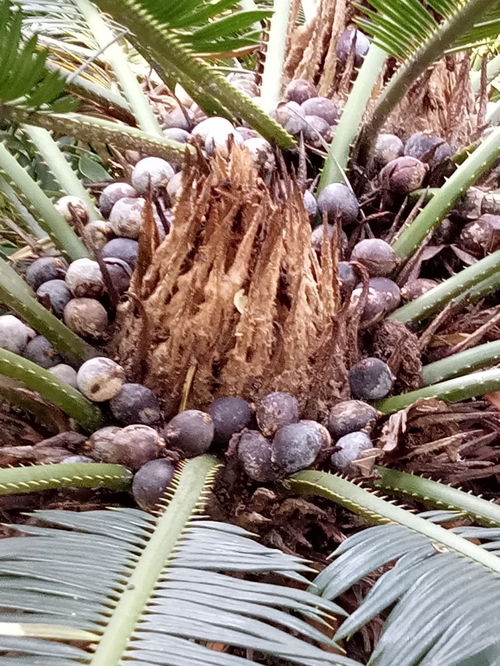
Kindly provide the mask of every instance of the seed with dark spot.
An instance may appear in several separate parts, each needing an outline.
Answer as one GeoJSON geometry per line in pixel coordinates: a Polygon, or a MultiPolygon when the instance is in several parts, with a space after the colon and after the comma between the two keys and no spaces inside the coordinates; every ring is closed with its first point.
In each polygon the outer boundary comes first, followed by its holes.
{"type": "Polygon", "coordinates": [[[68,327],[78,334],[98,339],[105,337],[109,323],[107,312],[101,303],[95,299],[87,298],[74,298],[67,303],[64,309],[64,321],[68,327]]]}
{"type": "Polygon", "coordinates": [[[349,373],[349,381],[352,394],[357,398],[364,400],[377,400],[386,397],[390,392],[393,386],[394,378],[387,364],[377,358],[372,357],[368,357],[353,366],[349,373]]]}
{"type": "Polygon", "coordinates": [[[267,395],[258,402],[256,409],[256,417],[259,428],[266,437],[270,437],[280,428],[285,425],[297,422],[300,418],[299,413],[299,405],[297,399],[293,396],[284,392],[274,392],[267,395]]]}
{"type": "Polygon", "coordinates": [[[77,375],[77,384],[80,391],[89,399],[96,402],[100,402],[109,400],[118,395],[122,388],[125,381],[125,372],[123,368],[112,360],[106,357],[97,357],[88,360],[80,366],[77,375]]]}

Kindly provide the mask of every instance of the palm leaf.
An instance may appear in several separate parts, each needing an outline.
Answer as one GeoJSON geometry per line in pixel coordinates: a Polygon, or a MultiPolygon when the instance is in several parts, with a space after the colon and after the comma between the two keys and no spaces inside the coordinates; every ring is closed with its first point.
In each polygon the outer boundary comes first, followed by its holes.
{"type": "Polygon", "coordinates": [[[49,71],[46,66],[47,50],[39,49],[35,35],[24,41],[22,34],[22,14],[18,11],[12,11],[12,6],[10,0],[0,0],[0,104],[15,103],[29,109],[34,109],[49,105],[53,105],[59,99],[59,109],[69,109],[73,106],[67,99],[61,100],[61,95],[65,87],[65,80],[57,71],[49,71]]]}
{"type": "Polygon", "coordinates": [[[472,46],[487,41],[488,37],[497,39],[500,10],[497,0],[430,0],[424,4],[421,0],[367,0],[370,7],[362,10],[366,17],[358,19],[359,25],[375,38],[376,43],[389,53],[396,56],[402,64],[380,95],[375,105],[369,122],[358,139],[357,149],[359,161],[366,162],[374,140],[390,113],[420,76],[448,51],[472,46]],[[433,12],[442,19],[436,21],[433,12]]]}
{"type": "MultiPolygon", "coordinates": [[[[385,622],[382,635],[367,664],[381,666],[421,666],[461,664],[469,663],[491,665],[500,663],[500,579],[496,571],[467,558],[459,549],[441,548],[429,538],[402,525],[390,524],[370,528],[346,540],[334,553],[335,561],[316,577],[315,583],[324,598],[334,599],[370,573],[396,560],[395,566],[381,576],[356,611],[344,621],[335,638],[342,639],[351,635],[380,613],[392,608],[385,622]]],[[[500,552],[500,532],[498,528],[462,527],[449,530],[464,539],[481,539],[483,549],[498,556],[500,552]]],[[[456,513],[430,512],[419,516],[433,522],[456,518],[456,513]]]]}
{"type": "Polygon", "coordinates": [[[203,519],[199,515],[218,466],[214,458],[206,456],[191,460],[180,469],[170,496],[154,516],[135,509],[74,513],[67,511],[37,511],[33,515],[41,525],[19,527],[28,537],[3,539],[0,544],[0,651],[10,653],[0,658],[0,664],[48,663],[64,666],[86,663],[95,666],[111,666],[125,662],[143,666],[147,664],[236,666],[253,663],[229,652],[211,650],[205,643],[215,642],[272,655],[303,665],[332,664],[359,666],[354,661],[317,647],[314,643],[332,644],[325,635],[306,621],[312,619],[326,627],[330,616],[340,611],[339,607],[298,587],[309,569],[304,561],[258,544],[243,529],[203,519]],[[294,581],[294,587],[257,582],[229,574],[267,573],[281,574],[294,581]]]}

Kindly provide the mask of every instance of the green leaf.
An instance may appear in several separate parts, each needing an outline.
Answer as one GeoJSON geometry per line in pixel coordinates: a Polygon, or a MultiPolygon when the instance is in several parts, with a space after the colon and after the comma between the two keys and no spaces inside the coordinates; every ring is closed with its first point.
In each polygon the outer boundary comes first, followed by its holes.
{"type": "Polygon", "coordinates": [[[98,182],[110,179],[111,177],[107,170],[98,162],[87,154],[83,153],[80,157],[78,163],[78,169],[81,175],[89,181],[92,182],[98,182]]]}
{"type": "Polygon", "coordinates": [[[11,616],[0,624],[0,648],[21,651],[27,658],[39,654],[57,657],[62,666],[83,662],[94,666],[112,666],[129,662],[139,664],[167,663],[177,666],[210,664],[214,666],[242,666],[255,662],[226,652],[211,651],[204,643],[216,641],[230,646],[247,648],[294,663],[359,666],[356,661],[323,650],[316,645],[333,643],[307,620],[311,619],[323,626],[340,607],[299,588],[244,579],[241,574],[256,576],[267,572],[304,582],[308,566],[298,558],[261,545],[241,528],[199,518],[219,465],[215,459],[205,455],[182,464],[167,499],[153,516],[130,508],[74,513],[67,511],[39,511],[34,514],[38,524],[19,526],[27,538],[7,538],[0,541],[0,606],[11,616]],[[63,652],[64,643],[54,641],[51,637],[72,636],[72,632],[87,632],[78,649],[63,652]]]}
{"type": "Polygon", "coordinates": [[[469,373],[472,370],[485,367],[497,363],[500,359],[500,341],[497,340],[473,347],[424,366],[421,374],[424,385],[434,384],[440,381],[469,373]]]}
{"type": "Polygon", "coordinates": [[[154,14],[159,5],[157,0],[96,0],[99,7],[113,16],[129,30],[134,44],[141,53],[153,66],[157,66],[175,81],[179,82],[198,104],[207,112],[244,120],[267,139],[285,148],[293,146],[295,142],[288,133],[265,113],[249,98],[237,90],[225,79],[200,60],[192,56],[170,29],[166,22],[160,23],[154,14]]]}

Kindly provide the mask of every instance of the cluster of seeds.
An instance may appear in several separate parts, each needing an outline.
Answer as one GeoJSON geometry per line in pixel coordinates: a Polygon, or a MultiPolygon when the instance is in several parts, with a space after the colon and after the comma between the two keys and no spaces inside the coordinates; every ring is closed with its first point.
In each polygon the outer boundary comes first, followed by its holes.
{"type": "MultiPolygon", "coordinates": [[[[335,403],[324,423],[301,419],[298,399],[288,393],[274,392],[252,405],[241,397],[220,397],[203,411],[192,409],[180,412],[165,424],[158,399],[146,385],[127,383],[124,368],[103,355],[74,368],[56,352],[45,337],[38,335],[15,316],[0,315],[0,346],[31,360],[103,407],[112,424],[93,433],[77,456],[68,456],[67,461],[100,461],[127,465],[135,472],[133,492],[140,507],[150,508],[173,479],[175,461],[212,451],[234,457],[252,482],[269,483],[314,465],[345,472],[355,471],[353,463],[374,446],[369,433],[379,413],[368,403],[389,396],[395,379],[386,363],[369,356],[349,369],[349,391],[353,399],[335,403]]],[[[26,280],[42,303],[76,333],[94,342],[106,341],[117,297],[126,295],[138,255],[139,240],[147,207],[152,214],[160,241],[171,229],[174,207],[182,185],[182,172],[164,159],[138,155],[128,180],[112,182],[103,188],[98,203],[103,220],[90,220],[84,202],[75,197],[62,197],[55,206],[82,237],[94,259],[81,258],[69,264],[54,256],[38,258],[26,269],[26,280]]],[[[388,241],[387,229],[382,226],[376,238],[365,223],[373,199],[387,209],[399,207],[410,193],[423,187],[439,185],[447,174],[453,150],[442,138],[418,132],[405,140],[392,134],[380,134],[368,173],[368,184],[359,200],[348,185],[337,183],[326,186],[316,197],[312,189],[316,174],[310,174],[311,188],[304,191],[304,207],[310,217],[312,244],[320,258],[325,236],[339,238],[338,279],[342,301],[355,305],[364,297],[361,318],[363,328],[371,327],[400,305],[401,299],[414,299],[437,284],[435,280],[414,273],[405,284],[396,283],[399,260],[388,241]]],[[[265,182],[277,165],[273,146],[248,127],[234,125],[223,117],[207,117],[182,90],[176,94],[183,104],[163,114],[164,137],[182,143],[194,143],[208,155],[227,152],[232,144],[248,149],[265,182]]],[[[289,133],[303,138],[307,151],[317,152],[330,141],[341,112],[333,100],[320,96],[313,83],[299,78],[290,82],[273,116],[289,133]]],[[[478,215],[457,211],[457,219],[469,219],[464,226],[451,217],[438,229],[475,260],[500,247],[500,216],[489,213],[478,215]]],[[[337,43],[337,61],[360,66],[370,41],[358,30],[347,30],[337,43]]],[[[259,103],[258,90],[251,74],[231,75],[231,82],[259,103]]]]}

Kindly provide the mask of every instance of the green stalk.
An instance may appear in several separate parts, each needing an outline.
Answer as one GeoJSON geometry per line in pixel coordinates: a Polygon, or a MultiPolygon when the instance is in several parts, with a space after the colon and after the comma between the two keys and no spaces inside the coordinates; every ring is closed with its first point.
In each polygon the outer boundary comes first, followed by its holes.
{"type": "Polygon", "coordinates": [[[434,542],[500,574],[500,558],[460,536],[391,503],[339,476],[317,471],[305,471],[297,474],[286,481],[292,492],[300,494],[318,495],[331,500],[362,516],[375,523],[386,523],[393,522],[429,538],[434,542]]]}
{"type": "MultiPolygon", "coordinates": [[[[3,145],[0,143],[0,170],[13,184],[26,205],[34,214],[41,227],[49,236],[57,247],[71,260],[89,256],[86,249],[81,241],[39,186],[3,145]]],[[[0,118],[2,115],[2,108],[0,104],[0,118]]]]}
{"type": "Polygon", "coordinates": [[[442,187],[435,194],[419,214],[409,225],[403,226],[392,244],[394,251],[402,258],[407,258],[415,251],[430,232],[435,229],[467,189],[476,182],[481,175],[487,171],[500,155],[500,127],[492,131],[490,135],[477,147],[457,169],[442,187]]]}
{"type": "Polygon", "coordinates": [[[109,144],[123,150],[136,150],[147,155],[161,157],[167,160],[182,165],[186,151],[194,152],[194,148],[190,146],[148,134],[139,129],[121,123],[75,113],[59,114],[52,114],[35,111],[27,111],[23,109],[0,105],[0,116],[14,123],[32,125],[45,128],[61,135],[70,135],[82,141],[96,145],[102,145],[109,144]]]}
{"type": "Polygon", "coordinates": [[[472,287],[481,283],[491,276],[496,275],[500,269],[500,249],[449,278],[413,301],[396,310],[388,318],[406,323],[417,322],[424,319],[447,304],[451,300],[466,293],[472,287]]]}
{"type": "Polygon", "coordinates": [[[58,407],[83,427],[87,432],[93,432],[104,425],[103,415],[98,407],[86,399],[80,392],[57,378],[45,369],[22,357],[6,350],[0,348],[0,373],[10,378],[20,381],[28,388],[37,392],[45,399],[58,407]]]}
{"type": "Polygon", "coordinates": [[[496,363],[500,360],[500,340],[483,344],[449,356],[440,360],[424,366],[421,374],[424,385],[434,384],[441,381],[466,374],[470,371],[496,363]]]}
{"type": "Polygon", "coordinates": [[[362,133],[358,141],[360,163],[366,163],[376,136],[397,104],[402,100],[419,77],[430,67],[443,56],[446,50],[450,47],[469,31],[471,26],[479,20],[492,5],[492,0],[470,0],[449,19],[444,20],[439,26],[433,36],[415,52],[413,56],[399,68],[379,97],[368,125],[362,133]]]}
{"type": "Polygon", "coordinates": [[[335,131],[334,137],[330,145],[327,157],[321,173],[318,191],[322,190],[327,185],[336,182],[344,182],[345,178],[344,174],[347,169],[351,147],[357,135],[375,86],[383,69],[387,56],[386,52],[374,44],[372,44],[359,71],[335,131]]]}
{"type": "Polygon", "coordinates": [[[495,272],[486,279],[473,286],[462,295],[458,300],[465,300],[471,303],[475,303],[487,296],[494,293],[500,289],[500,272],[495,272]]]}
{"type": "Polygon", "coordinates": [[[68,487],[91,488],[107,488],[118,491],[124,491],[129,490],[133,475],[127,468],[120,465],[97,463],[59,463],[0,469],[0,496],[15,494],[23,494],[37,492],[49,489],[68,487]]]}
{"type": "Polygon", "coordinates": [[[375,470],[380,477],[369,481],[373,487],[408,498],[417,499],[425,504],[465,514],[472,517],[474,521],[487,526],[500,526],[500,506],[474,495],[435,481],[418,476],[376,465],[375,470]]]}
{"type": "Polygon", "coordinates": [[[106,24],[101,13],[87,0],[76,0],[76,4],[88,24],[93,35],[101,49],[105,49],[105,56],[111,67],[119,83],[121,90],[126,98],[140,128],[145,132],[160,137],[164,136],[151,106],[128,62],[127,54],[115,40],[115,36],[106,24]]]}
{"type": "Polygon", "coordinates": [[[102,217],[88,191],[83,185],[76,175],[68,162],[49,132],[45,129],[28,125],[24,125],[22,129],[36,147],[47,166],[63,190],[66,194],[75,196],[80,198],[85,204],[91,220],[100,220],[102,217]]]}
{"type": "Polygon", "coordinates": [[[404,409],[412,405],[418,400],[426,398],[434,398],[451,402],[457,402],[500,390],[500,369],[494,368],[441,382],[407,393],[377,401],[374,406],[384,414],[390,414],[404,409]]]}
{"type": "Polygon", "coordinates": [[[87,343],[67,327],[38,301],[34,293],[27,284],[6,261],[0,258],[0,302],[20,316],[27,324],[40,334],[44,335],[54,348],[70,361],[80,363],[96,355],[94,348],[87,343]]]}
{"type": "Polygon", "coordinates": [[[96,4],[103,10],[110,13],[134,35],[134,44],[153,66],[157,65],[182,86],[205,111],[244,119],[247,123],[265,138],[284,148],[289,148],[295,145],[294,139],[277,123],[245,95],[241,93],[219,74],[215,72],[205,63],[191,54],[169,31],[165,29],[144,10],[139,10],[137,4],[132,0],[123,0],[119,3],[115,0],[96,0],[96,4]],[[147,53],[142,45],[148,44],[147,53]]]}
{"type": "Polygon", "coordinates": [[[29,211],[22,203],[14,190],[2,176],[0,176],[0,190],[5,196],[9,203],[22,220],[27,230],[31,233],[38,239],[43,239],[47,238],[47,235],[29,211]]]}
{"type": "Polygon", "coordinates": [[[177,488],[168,505],[160,514],[156,522],[154,531],[136,563],[125,587],[105,627],[101,638],[89,662],[89,666],[106,666],[121,663],[127,646],[162,573],[170,559],[174,558],[179,540],[183,537],[186,525],[197,510],[203,500],[204,491],[218,469],[217,460],[210,456],[200,456],[186,462],[177,479],[177,488]]]}
{"type": "Polygon", "coordinates": [[[271,21],[267,46],[260,94],[263,108],[268,112],[274,110],[279,103],[282,83],[282,75],[285,56],[285,52],[289,17],[290,16],[291,0],[274,0],[273,14],[271,21]]]}

